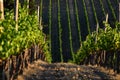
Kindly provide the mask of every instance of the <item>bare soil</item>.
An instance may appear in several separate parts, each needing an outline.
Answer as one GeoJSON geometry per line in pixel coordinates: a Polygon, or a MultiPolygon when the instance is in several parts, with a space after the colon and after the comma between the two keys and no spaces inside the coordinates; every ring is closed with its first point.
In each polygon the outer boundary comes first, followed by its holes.
{"type": "Polygon", "coordinates": [[[89,80],[108,79],[113,79],[111,80],[116,79],[114,80],[119,79],[120,79],[120,75],[118,74],[116,74],[112,71],[114,70],[109,70],[102,67],[87,65],[88,66],[84,65],[78,65],[70,63],[53,63],[49,64],[40,60],[36,61],[30,65],[29,66],[28,68],[24,70],[23,74],[18,76],[17,80],[87,80],[91,79],[89,80]]]}

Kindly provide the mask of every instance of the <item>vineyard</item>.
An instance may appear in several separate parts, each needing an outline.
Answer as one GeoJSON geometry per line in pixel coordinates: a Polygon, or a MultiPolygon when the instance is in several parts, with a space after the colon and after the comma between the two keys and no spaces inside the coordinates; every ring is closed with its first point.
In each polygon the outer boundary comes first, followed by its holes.
{"type": "Polygon", "coordinates": [[[119,17],[120,13],[119,8],[120,7],[119,0],[63,0],[31,0],[31,2],[28,0],[15,0],[9,1],[5,0],[5,1],[1,0],[0,3],[1,14],[0,17],[0,79],[10,78],[13,79],[19,73],[23,71],[22,68],[27,67],[30,62],[31,64],[34,60],[41,59],[48,62],[70,62],[78,64],[88,64],[104,66],[104,67],[111,68],[116,72],[119,73],[120,71],[120,25],[119,21],[120,21],[119,17]],[[11,74],[9,73],[13,74],[15,75],[9,75],[11,74]],[[2,4],[4,1],[4,5],[2,4]]]}
{"type": "Polygon", "coordinates": [[[80,47],[82,43],[86,38],[86,36],[96,30],[97,26],[101,27],[99,28],[104,28],[103,20],[104,22],[106,18],[106,14],[108,14],[109,18],[108,19],[108,23],[110,23],[110,26],[114,28],[115,28],[115,22],[118,21],[118,1],[116,0],[114,2],[110,0],[49,0],[50,1],[46,0],[42,1],[42,6],[43,4],[42,11],[43,12],[42,19],[43,25],[45,26],[44,31],[47,35],[49,30],[50,43],[49,44],[51,45],[50,48],[52,54],[53,62],[66,61],[64,62],[71,60],[75,61],[74,54],[75,53],[76,53],[80,47]]]}
{"type": "MultiPolygon", "coordinates": [[[[0,80],[11,80],[15,78],[19,73],[22,73],[24,68],[26,67],[35,60],[40,59],[45,60],[43,61],[51,62],[51,56],[49,52],[48,41],[46,38],[45,34],[42,31],[42,27],[40,23],[39,16],[41,13],[39,15],[39,9],[38,12],[34,10],[32,10],[34,8],[32,8],[28,9],[26,5],[24,6],[18,4],[18,0],[17,0],[15,4],[15,9],[8,8],[0,7],[1,11],[5,13],[3,14],[1,15],[0,20],[0,80]],[[31,13],[30,10],[31,10],[33,11],[31,13]],[[4,11],[5,9],[5,12],[4,11]]],[[[0,0],[0,6],[3,5],[0,0]]]]}

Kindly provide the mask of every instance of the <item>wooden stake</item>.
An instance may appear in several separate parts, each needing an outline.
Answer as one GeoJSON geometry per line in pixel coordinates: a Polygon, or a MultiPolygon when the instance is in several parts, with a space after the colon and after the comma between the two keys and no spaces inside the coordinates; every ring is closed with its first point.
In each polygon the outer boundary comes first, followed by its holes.
{"type": "Polygon", "coordinates": [[[106,23],[108,23],[108,14],[106,14],[106,23]]]}
{"type": "Polygon", "coordinates": [[[14,17],[15,15],[16,27],[16,31],[18,31],[18,8],[19,0],[15,0],[15,7],[14,5],[15,10],[15,14],[14,17]]]}
{"type": "Polygon", "coordinates": [[[39,28],[40,26],[39,22],[40,24],[40,6],[38,4],[37,9],[38,9],[37,12],[38,16],[38,20],[39,28]]]}
{"type": "Polygon", "coordinates": [[[106,24],[108,24],[108,14],[106,14],[106,19],[105,28],[105,33],[106,31],[106,27],[107,25],[106,24]]]}
{"type": "Polygon", "coordinates": [[[0,0],[0,19],[4,19],[4,5],[3,0],[0,0]]]}
{"type": "Polygon", "coordinates": [[[98,35],[99,23],[97,23],[96,31],[97,35],[96,33],[96,38],[95,43],[97,43],[97,37],[98,35]]]}

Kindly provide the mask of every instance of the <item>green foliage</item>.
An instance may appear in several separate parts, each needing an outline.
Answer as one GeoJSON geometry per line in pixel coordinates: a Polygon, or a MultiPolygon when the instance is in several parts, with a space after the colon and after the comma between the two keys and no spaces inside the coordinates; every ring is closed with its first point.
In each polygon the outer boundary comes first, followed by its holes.
{"type": "Polygon", "coordinates": [[[19,53],[25,49],[30,47],[33,44],[40,44],[41,48],[42,46],[43,52],[44,52],[46,56],[46,60],[49,61],[51,61],[51,57],[49,53],[48,47],[48,43],[45,40],[45,34],[43,34],[41,30],[39,30],[37,18],[37,15],[36,14],[26,15],[27,14],[27,10],[24,8],[20,8],[19,11],[19,18],[18,22],[15,22],[13,19],[14,18],[13,11],[7,12],[6,13],[5,19],[2,21],[0,21],[0,27],[1,25],[0,30],[0,58],[5,59],[9,57],[11,55],[15,55],[19,53]],[[16,31],[15,27],[16,23],[17,23],[19,28],[18,27],[18,31],[16,31]]]}
{"type": "Polygon", "coordinates": [[[95,53],[96,52],[103,51],[101,50],[109,51],[113,50],[112,51],[120,50],[120,23],[116,23],[116,28],[112,29],[108,23],[104,22],[105,26],[105,29],[101,29],[100,27],[97,33],[96,31],[92,33],[93,34],[87,36],[86,40],[82,43],[82,45],[76,55],[76,63],[79,64],[81,64],[79,63],[85,59],[85,58],[91,54],[95,53]]]}

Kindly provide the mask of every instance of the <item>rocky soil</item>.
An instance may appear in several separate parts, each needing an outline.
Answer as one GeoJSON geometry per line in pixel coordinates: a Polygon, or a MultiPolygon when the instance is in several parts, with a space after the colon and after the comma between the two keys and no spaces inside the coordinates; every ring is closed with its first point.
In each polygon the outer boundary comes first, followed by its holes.
{"type": "Polygon", "coordinates": [[[96,80],[101,79],[99,80],[104,79],[113,79],[111,80],[116,79],[114,80],[118,79],[118,80],[120,79],[120,75],[118,74],[116,74],[112,71],[114,70],[109,70],[102,67],[87,65],[88,66],[84,65],[78,65],[70,63],[53,63],[49,64],[40,60],[39,60],[37,61],[36,61],[30,65],[29,66],[28,68],[24,70],[23,74],[18,76],[17,80],[94,80],[98,79],[96,80]]]}

